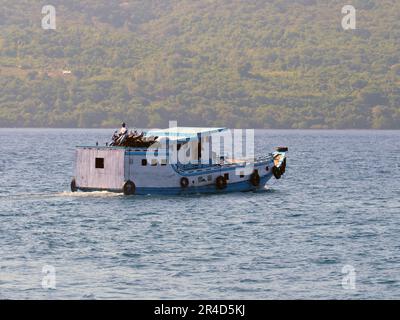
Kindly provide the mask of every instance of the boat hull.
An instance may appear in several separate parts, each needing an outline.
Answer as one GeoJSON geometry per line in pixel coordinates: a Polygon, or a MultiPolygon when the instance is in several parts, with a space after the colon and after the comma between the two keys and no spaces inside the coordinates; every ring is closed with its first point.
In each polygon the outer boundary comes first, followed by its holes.
{"type": "Polygon", "coordinates": [[[153,162],[147,159],[145,150],[124,148],[82,147],[77,149],[75,176],[71,183],[71,191],[105,191],[121,193],[128,195],[176,195],[199,194],[218,194],[222,193],[254,191],[264,188],[267,181],[274,177],[278,180],[286,167],[286,152],[276,152],[265,157],[256,159],[250,163],[230,161],[216,165],[192,165],[186,166],[169,164],[161,159],[153,162]]]}
{"type": "MultiPolygon", "coordinates": [[[[189,187],[185,189],[178,187],[137,187],[135,191],[135,195],[183,195],[206,194],[218,194],[240,192],[249,192],[253,191],[262,190],[270,179],[274,177],[272,173],[260,178],[260,186],[253,186],[250,181],[244,181],[232,183],[227,184],[226,188],[222,189],[217,189],[214,184],[203,186],[199,186],[189,187]]],[[[77,189],[83,192],[95,192],[102,191],[118,193],[123,193],[123,189],[115,189],[93,188],[78,188],[77,189]]]]}

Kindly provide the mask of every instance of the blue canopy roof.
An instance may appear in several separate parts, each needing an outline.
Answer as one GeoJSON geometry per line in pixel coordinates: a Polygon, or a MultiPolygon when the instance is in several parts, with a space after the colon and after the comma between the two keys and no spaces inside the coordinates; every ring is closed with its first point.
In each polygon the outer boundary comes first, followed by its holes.
{"type": "Polygon", "coordinates": [[[196,140],[202,137],[208,136],[217,133],[222,132],[226,130],[226,128],[211,128],[189,127],[173,127],[175,128],[161,129],[156,129],[146,132],[147,137],[153,136],[157,136],[160,138],[165,138],[169,140],[182,141],[196,140]]]}

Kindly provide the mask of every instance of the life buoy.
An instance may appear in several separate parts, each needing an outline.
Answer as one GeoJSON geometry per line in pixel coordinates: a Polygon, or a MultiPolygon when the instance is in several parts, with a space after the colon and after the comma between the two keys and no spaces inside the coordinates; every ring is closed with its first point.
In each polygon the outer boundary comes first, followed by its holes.
{"type": "Polygon", "coordinates": [[[124,195],[134,195],[136,190],[136,188],[135,184],[131,181],[127,181],[124,185],[123,187],[123,191],[124,195]]]}
{"type": "Polygon", "coordinates": [[[188,178],[184,177],[182,177],[180,181],[180,184],[182,188],[187,188],[189,186],[189,182],[188,178]]]}
{"type": "Polygon", "coordinates": [[[73,191],[73,193],[78,191],[78,189],[76,185],[76,180],[74,179],[76,178],[72,179],[70,186],[71,190],[72,193],[73,191]]]}
{"type": "Polygon", "coordinates": [[[220,176],[216,178],[216,185],[217,189],[221,190],[226,188],[227,186],[227,181],[225,177],[224,176],[220,176]]]}
{"type": "Polygon", "coordinates": [[[280,168],[279,168],[275,166],[274,166],[272,171],[275,178],[279,180],[281,178],[282,174],[280,168]]]}
{"type": "Polygon", "coordinates": [[[250,177],[250,181],[252,185],[256,187],[260,185],[260,177],[258,173],[258,171],[254,171],[251,175],[250,177]]]}

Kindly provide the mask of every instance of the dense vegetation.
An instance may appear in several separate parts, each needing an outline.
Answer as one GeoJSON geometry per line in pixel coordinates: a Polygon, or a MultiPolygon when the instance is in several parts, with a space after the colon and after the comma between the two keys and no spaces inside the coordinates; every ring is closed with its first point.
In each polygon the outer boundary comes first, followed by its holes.
{"type": "Polygon", "coordinates": [[[143,127],[166,126],[169,120],[177,120],[180,125],[270,128],[359,128],[400,129],[400,0],[350,0],[357,10],[357,30],[344,31],[341,26],[341,8],[350,1],[328,0],[143,0],[139,1],[83,0],[50,0],[42,1],[20,0],[0,0],[0,126],[102,127],[115,126],[123,119],[131,126],[143,127]],[[41,28],[42,6],[50,3],[57,8],[57,30],[45,30],[41,28]],[[62,70],[71,70],[71,74],[63,74],[62,70]]]}

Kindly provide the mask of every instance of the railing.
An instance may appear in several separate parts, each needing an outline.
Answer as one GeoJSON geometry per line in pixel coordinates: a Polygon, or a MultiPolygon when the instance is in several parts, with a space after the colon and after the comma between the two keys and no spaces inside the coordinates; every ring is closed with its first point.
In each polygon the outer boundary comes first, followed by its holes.
{"type": "Polygon", "coordinates": [[[218,164],[177,164],[175,166],[178,171],[186,171],[197,170],[201,170],[213,168],[221,166],[218,164]]]}
{"type": "Polygon", "coordinates": [[[273,155],[271,152],[270,154],[263,156],[262,156],[255,158],[255,163],[258,163],[267,162],[273,159],[273,155]]]}
{"type": "Polygon", "coordinates": [[[272,154],[267,155],[255,158],[253,161],[247,161],[245,160],[232,162],[224,161],[218,164],[180,164],[174,165],[175,170],[179,172],[183,172],[192,171],[201,172],[206,171],[212,169],[221,168],[219,169],[237,167],[242,167],[246,165],[246,163],[252,162],[255,164],[259,164],[268,162],[274,159],[272,154]]]}

